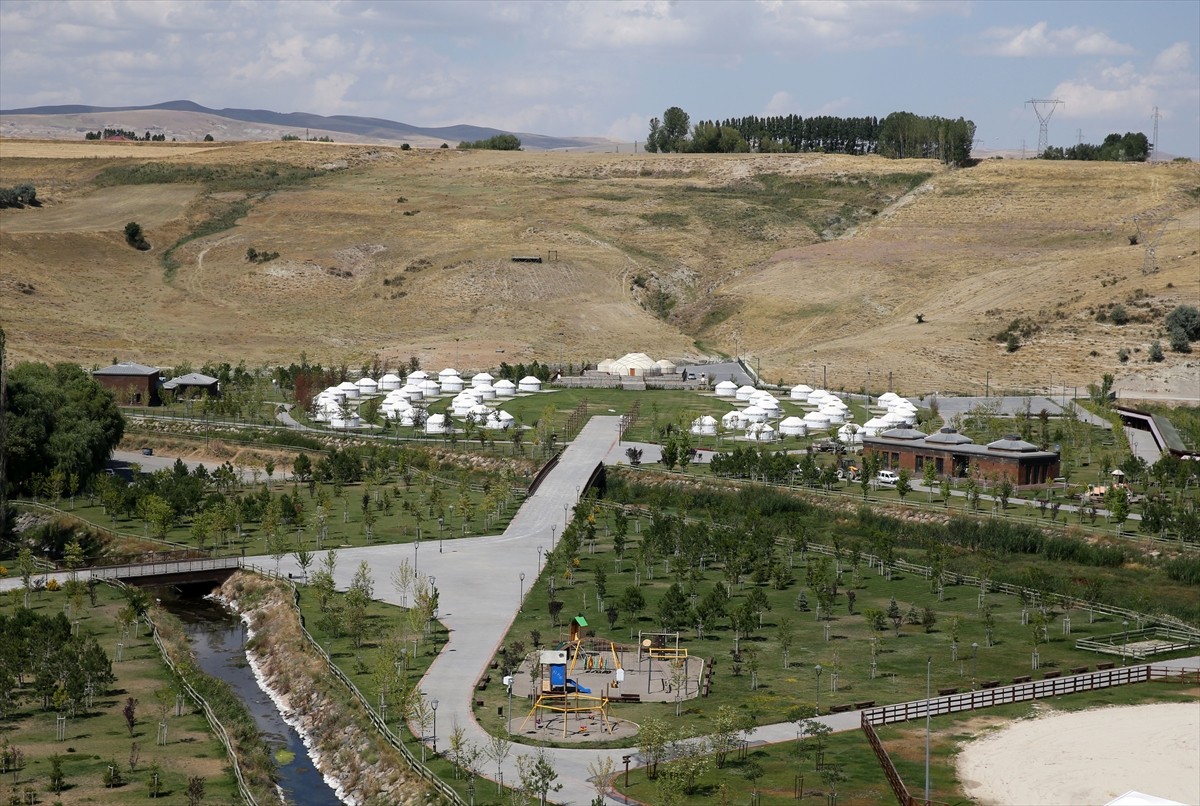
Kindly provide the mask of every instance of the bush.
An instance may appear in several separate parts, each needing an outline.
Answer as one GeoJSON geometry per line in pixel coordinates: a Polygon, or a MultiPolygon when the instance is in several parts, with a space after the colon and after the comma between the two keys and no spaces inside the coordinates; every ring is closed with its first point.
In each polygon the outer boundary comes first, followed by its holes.
{"type": "Polygon", "coordinates": [[[406,151],[411,150],[411,146],[407,143],[403,143],[400,147],[401,151],[406,151]]]}
{"type": "Polygon", "coordinates": [[[1181,330],[1189,341],[1200,340],[1200,309],[1194,306],[1186,305],[1179,305],[1168,314],[1165,321],[1168,331],[1181,330]]]}
{"type": "Polygon", "coordinates": [[[1128,323],[1129,319],[1129,314],[1123,305],[1119,303],[1112,307],[1109,313],[1108,317],[1111,322],[1117,325],[1124,325],[1128,323]]]}
{"type": "Polygon", "coordinates": [[[1123,364],[1127,362],[1130,354],[1128,348],[1123,347],[1118,350],[1117,355],[1119,362],[1123,364]]]}
{"type": "Polygon", "coordinates": [[[1185,331],[1180,327],[1174,327],[1169,330],[1169,344],[1173,352],[1184,353],[1190,352],[1190,342],[1185,331]]]}
{"type": "Polygon", "coordinates": [[[145,238],[144,232],[140,225],[136,222],[130,222],[125,225],[124,232],[125,238],[128,244],[141,251],[149,250],[151,246],[145,238]]]}
{"type": "Polygon", "coordinates": [[[1006,351],[1010,353],[1016,352],[1020,347],[1020,340],[1016,333],[1009,332],[1006,342],[1006,351]]]}
{"type": "Polygon", "coordinates": [[[1149,352],[1149,360],[1156,363],[1164,360],[1164,352],[1161,344],[1157,339],[1150,345],[1149,352]]]}

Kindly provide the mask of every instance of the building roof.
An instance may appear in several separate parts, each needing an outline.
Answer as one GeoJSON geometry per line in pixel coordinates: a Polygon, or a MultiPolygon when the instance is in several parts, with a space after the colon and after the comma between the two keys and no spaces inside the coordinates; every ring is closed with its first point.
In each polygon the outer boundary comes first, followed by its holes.
{"type": "Polygon", "coordinates": [[[937,432],[926,437],[926,441],[930,443],[948,445],[957,445],[973,443],[973,440],[951,427],[943,427],[937,432]]]}
{"type": "Polygon", "coordinates": [[[925,439],[927,435],[916,429],[904,427],[899,427],[884,431],[879,436],[894,440],[912,441],[925,439]]]}
{"type": "Polygon", "coordinates": [[[877,446],[881,448],[894,446],[909,449],[924,449],[974,456],[988,456],[992,457],[1015,456],[1044,459],[1058,456],[1057,452],[1040,450],[1035,446],[1018,438],[1007,438],[983,445],[971,442],[949,443],[932,439],[934,435],[926,436],[912,429],[892,429],[874,436],[864,435],[863,442],[865,447],[877,446]],[[905,435],[897,438],[896,433],[905,435]]]}
{"type": "Polygon", "coordinates": [[[199,373],[192,372],[172,379],[163,384],[163,388],[167,390],[171,390],[181,386],[211,386],[218,383],[218,379],[199,373]]]}
{"type": "Polygon", "coordinates": [[[133,362],[122,362],[108,367],[103,368],[93,371],[91,375],[114,376],[136,376],[159,375],[159,369],[155,367],[151,367],[133,362]]]}
{"type": "Polygon", "coordinates": [[[1001,439],[991,442],[986,447],[991,450],[1026,453],[1038,451],[1037,446],[1021,439],[1016,435],[1008,435],[1001,439]]]}

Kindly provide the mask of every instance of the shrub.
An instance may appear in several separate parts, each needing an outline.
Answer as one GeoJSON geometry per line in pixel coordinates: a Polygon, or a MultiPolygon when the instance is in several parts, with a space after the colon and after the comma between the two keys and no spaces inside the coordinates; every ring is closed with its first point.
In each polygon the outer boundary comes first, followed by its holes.
{"type": "Polygon", "coordinates": [[[1160,362],[1164,360],[1164,352],[1161,344],[1157,339],[1150,345],[1149,352],[1149,360],[1152,362],[1160,362]]]}
{"type": "Polygon", "coordinates": [[[1117,356],[1119,361],[1123,364],[1127,362],[1129,358],[1129,349],[1123,347],[1118,350],[1117,356]]]}
{"type": "Polygon", "coordinates": [[[1117,325],[1124,325],[1128,323],[1129,319],[1129,314],[1123,305],[1119,303],[1112,307],[1108,316],[1110,321],[1117,325]]]}
{"type": "Polygon", "coordinates": [[[1167,315],[1165,323],[1169,331],[1179,329],[1184,333],[1189,341],[1200,340],[1200,309],[1190,305],[1179,305],[1167,315]]]}
{"type": "Polygon", "coordinates": [[[124,232],[125,238],[128,244],[141,251],[145,251],[151,249],[150,244],[146,241],[143,229],[137,222],[130,222],[125,225],[124,232]]]}
{"type": "Polygon", "coordinates": [[[411,145],[407,143],[403,143],[400,147],[402,151],[407,151],[411,149],[411,145]]]}
{"type": "Polygon", "coordinates": [[[1186,333],[1181,327],[1174,327],[1169,330],[1169,343],[1171,348],[1174,352],[1185,353],[1190,352],[1190,343],[1186,333]]]}
{"type": "Polygon", "coordinates": [[[1006,344],[1006,351],[1010,353],[1016,352],[1021,346],[1019,338],[1016,333],[1010,332],[1007,337],[1006,344]]]}

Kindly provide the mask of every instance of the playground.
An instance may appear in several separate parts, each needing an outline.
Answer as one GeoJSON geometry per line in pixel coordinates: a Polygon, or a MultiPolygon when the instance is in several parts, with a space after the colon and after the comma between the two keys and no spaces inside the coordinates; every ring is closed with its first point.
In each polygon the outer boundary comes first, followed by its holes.
{"type": "Polygon", "coordinates": [[[630,738],[637,734],[638,725],[621,717],[621,705],[648,702],[681,702],[699,697],[708,665],[703,658],[691,656],[676,634],[639,634],[640,641],[634,647],[581,638],[581,630],[588,625],[581,616],[571,622],[570,639],[553,649],[544,649],[530,653],[513,676],[504,678],[512,694],[507,723],[509,732],[535,739],[568,743],[630,738]]]}

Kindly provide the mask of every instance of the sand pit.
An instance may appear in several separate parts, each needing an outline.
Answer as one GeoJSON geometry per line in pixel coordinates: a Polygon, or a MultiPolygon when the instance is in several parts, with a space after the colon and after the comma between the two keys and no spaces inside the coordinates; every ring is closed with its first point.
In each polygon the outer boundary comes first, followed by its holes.
{"type": "Polygon", "coordinates": [[[1200,804],[1200,702],[1104,708],[1021,721],[966,746],[957,758],[958,774],[967,795],[981,804],[1034,806],[1038,804],[1103,804],[1132,789],[1189,804],[1200,804]]]}

